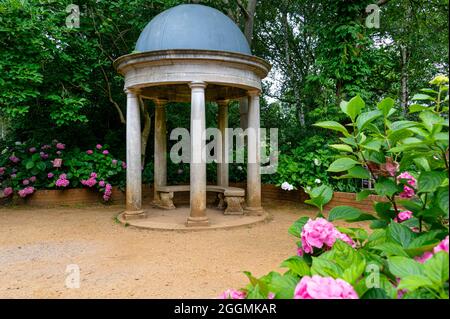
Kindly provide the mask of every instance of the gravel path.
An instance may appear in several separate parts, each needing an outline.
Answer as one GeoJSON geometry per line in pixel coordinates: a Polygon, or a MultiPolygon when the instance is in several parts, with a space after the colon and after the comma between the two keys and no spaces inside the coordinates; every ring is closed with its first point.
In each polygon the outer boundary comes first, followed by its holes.
{"type": "Polygon", "coordinates": [[[271,202],[264,205],[274,218],[268,223],[246,228],[185,233],[141,230],[123,227],[113,219],[123,209],[119,206],[103,207],[46,209],[30,208],[0,208],[0,298],[214,298],[227,288],[234,287],[238,288],[247,284],[247,280],[241,271],[248,270],[259,276],[277,268],[281,261],[295,253],[295,238],[286,233],[288,228],[298,217],[306,215],[314,216],[315,212],[293,203],[271,202]],[[66,266],[75,263],[80,269],[81,285],[79,289],[66,288],[66,266]]]}

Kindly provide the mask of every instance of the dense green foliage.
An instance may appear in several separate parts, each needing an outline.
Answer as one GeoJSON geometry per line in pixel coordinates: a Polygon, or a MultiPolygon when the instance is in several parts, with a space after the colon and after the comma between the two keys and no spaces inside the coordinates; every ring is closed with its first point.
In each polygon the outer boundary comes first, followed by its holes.
{"type": "Polygon", "coordinates": [[[350,125],[344,126],[334,121],[318,122],[316,126],[339,132],[341,144],[331,145],[341,152],[335,161],[329,165],[328,171],[338,174],[340,178],[375,179],[374,190],[366,190],[358,194],[357,199],[361,200],[373,193],[384,199],[374,204],[375,215],[350,206],[338,206],[331,209],[327,215],[327,220],[323,219],[322,208],[332,197],[332,190],[324,185],[310,191],[311,199],[306,202],[319,208],[319,214],[315,220],[303,216],[290,227],[289,233],[298,238],[298,254],[285,260],[280,266],[289,269],[283,274],[272,272],[258,279],[246,271],[250,284],[240,291],[227,291],[223,297],[235,299],[239,298],[260,299],[270,298],[325,299],[333,298],[392,299],[449,299],[449,239],[448,235],[449,191],[448,78],[440,75],[430,82],[433,87],[412,98],[419,103],[410,108],[410,114],[418,113],[417,120],[391,120],[392,116],[401,110],[394,107],[394,101],[389,98],[383,100],[373,109],[366,109],[364,101],[359,95],[341,103],[341,109],[350,125]],[[368,221],[373,231],[369,233],[367,229],[336,227],[332,223],[340,220],[350,223],[368,221]]]}
{"type": "MultiPolygon", "coordinates": [[[[394,0],[381,2],[380,28],[369,29],[365,26],[366,7],[371,1],[354,0],[350,1],[337,0],[308,1],[302,0],[277,1],[257,0],[252,45],[254,54],[263,57],[273,64],[274,70],[264,87],[265,96],[270,98],[262,101],[262,127],[280,127],[280,148],[283,170],[288,173],[292,162],[299,163],[297,154],[319,148],[317,135],[323,136],[322,141],[336,138],[333,134],[323,132],[312,126],[317,120],[344,120],[338,109],[340,101],[357,93],[367,100],[376,101],[382,96],[399,97],[396,103],[406,109],[404,94],[424,86],[425,80],[438,72],[448,72],[448,2],[439,0],[427,1],[394,0]]],[[[124,107],[123,80],[112,67],[113,60],[122,55],[132,52],[139,33],[152,17],[166,9],[186,1],[177,0],[129,1],[86,0],[77,2],[81,12],[79,28],[68,28],[66,24],[68,0],[0,0],[0,113],[3,141],[7,145],[19,141],[36,144],[55,138],[65,141],[69,148],[86,148],[100,141],[109,145],[113,153],[124,160],[124,107]]],[[[248,20],[247,1],[235,0],[209,0],[200,2],[215,7],[227,14],[247,33],[248,20]]],[[[173,105],[168,111],[168,128],[188,127],[189,109],[184,105],[173,105]]],[[[230,109],[230,127],[239,127],[239,108],[235,103],[230,109]]],[[[245,175],[245,168],[235,164],[231,170],[231,180],[239,182],[245,175]]],[[[216,126],[216,105],[208,105],[208,126],[216,126]]],[[[146,165],[152,165],[153,139],[149,138],[146,154],[146,165]]],[[[292,182],[304,187],[312,184],[312,177],[303,177],[292,182]]],[[[184,168],[182,174],[172,174],[170,178],[181,182],[188,176],[184,168]]],[[[148,104],[143,118],[153,120],[153,106],[148,104]]],[[[274,176],[264,176],[266,182],[280,183],[282,178],[274,176]]],[[[342,189],[352,190],[356,186],[354,181],[340,185],[342,189]]],[[[303,162],[305,171],[312,167],[312,157],[303,162]]],[[[324,162],[332,150],[324,150],[322,154],[317,154],[324,162]]],[[[322,173],[318,178],[327,183],[330,179],[322,173]]],[[[211,167],[208,177],[213,180],[215,168],[211,167]]]]}

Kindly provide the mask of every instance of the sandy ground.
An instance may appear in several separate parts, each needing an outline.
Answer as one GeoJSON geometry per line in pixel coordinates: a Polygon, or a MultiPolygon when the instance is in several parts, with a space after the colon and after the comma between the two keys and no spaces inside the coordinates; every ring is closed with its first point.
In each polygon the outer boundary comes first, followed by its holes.
{"type": "Polygon", "coordinates": [[[34,209],[19,207],[0,208],[0,297],[5,298],[214,298],[227,288],[240,288],[248,283],[243,271],[247,269],[259,277],[276,268],[285,259],[295,253],[296,239],[287,233],[289,225],[301,216],[315,216],[315,211],[306,210],[305,206],[279,202],[265,203],[265,208],[274,217],[268,223],[237,229],[190,232],[156,231],[133,229],[117,223],[114,217],[123,209],[119,206],[106,207],[34,209]],[[77,289],[66,288],[66,266],[76,264],[80,268],[81,286],[77,289]]]}

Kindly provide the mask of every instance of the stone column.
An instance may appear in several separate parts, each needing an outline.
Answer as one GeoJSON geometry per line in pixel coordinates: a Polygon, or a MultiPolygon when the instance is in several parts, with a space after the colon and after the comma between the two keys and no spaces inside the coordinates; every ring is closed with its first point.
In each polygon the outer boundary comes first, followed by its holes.
{"type": "Polygon", "coordinates": [[[139,99],[136,91],[132,91],[126,88],[127,100],[126,125],[126,160],[127,164],[126,177],[126,210],[124,216],[125,219],[132,219],[145,217],[144,211],[142,209],[142,189],[141,176],[142,172],[141,165],[141,131],[140,114],[139,99]]]}
{"type": "Polygon", "coordinates": [[[191,89],[191,121],[190,125],[191,145],[190,181],[190,215],[187,221],[187,226],[208,226],[209,222],[206,213],[206,170],[205,121],[205,93],[206,83],[202,82],[191,82],[189,85],[191,89]]]}
{"type": "Polygon", "coordinates": [[[260,165],[260,106],[259,104],[260,92],[256,90],[248,92],[249,98],[248,121],[248,149],[247,178],[246,211],[257,213],[262,213],[261,198],[261,188],[260,165]]]}
{"type": "Polygon", "coordinates": [[[244,97],[239,99],[240,113],[240,125],[243,130],[246,130],[248,126],[248,117],[249,101],[248,97],[244,97]]]}
{"type": "Polygon", "coordinates": [[[217,157],[218,161],[217,168],[217,184],[220,186],[229,186],[229,174],[228,157],[228,152],[225,148],[227,144],[226,142],[228,138],[226,134],[227,133],[226,129],[228,126],[228,100],[217,101],[218,107],[218,128],[221,133],[221,139],[217,143],[217,157]]]}
{"type": "Polygon", "coordinates": [[[155,125],[154,148],[154,203],[159,204],[160,202],[160,198],[156,190],[157,186],[167,186],[167,142],[166,115],[166,105],[167,101],[158,99],[153,102],[155,102],[155,125]]]}

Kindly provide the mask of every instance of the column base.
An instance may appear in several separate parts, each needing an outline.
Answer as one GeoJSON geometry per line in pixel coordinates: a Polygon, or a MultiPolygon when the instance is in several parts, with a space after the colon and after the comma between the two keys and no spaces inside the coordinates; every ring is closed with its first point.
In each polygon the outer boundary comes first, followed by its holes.
{"type": "Polygon", "coordinates": [[[186,225],[188,227],[194,227],[201,226],[205,227],[210,225],[207,217],[191,217],[189,216],[187,220],[186,225]]]}
{"type": "Polygon", "coordinates": [[[245,207],[244,212],[246,215],[255,216],[262,216],[265,212],[262,206],[260,207],[247,207],[249,206],[245,207]]]}
{"type": "Polygon", "coordinates": [[[124,220],[128,220],[141,219],[146,217],[146,214],[144,210],[138,210],[136,211],[125,211],[122,216],[124,220]]]}

